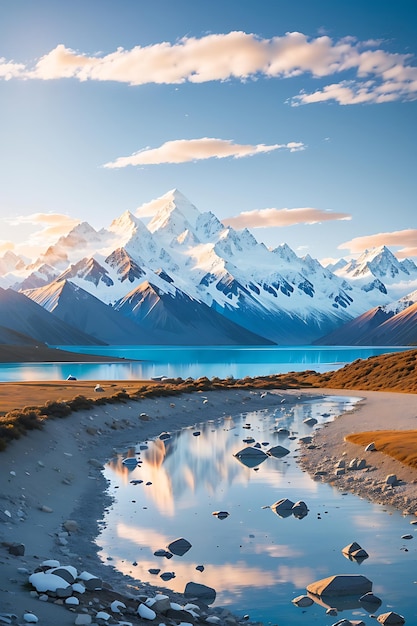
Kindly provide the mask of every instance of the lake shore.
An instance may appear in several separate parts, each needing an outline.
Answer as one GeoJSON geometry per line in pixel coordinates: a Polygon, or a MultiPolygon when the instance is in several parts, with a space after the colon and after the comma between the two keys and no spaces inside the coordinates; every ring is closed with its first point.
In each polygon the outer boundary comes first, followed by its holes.
{"type": "MultiPolygon", "coordinates": [[[[417,513],[417,472],[378,452],[365,452],[359,447],[344,441],[344,436],[351,432],[389,428],[408,429],[415,427],[417,411],[416,395],[411,394],[323,389],[262,391],[256,390],[227,389],[223,390],[144,399],[118,404],[98,405],[87,411],[78,411],[65,418],[50,419],[41,431],[31,431],[0,454],[0,466],[3,478],[0,496],[0,585],[1,611],[16,614],[22,622],[22,609],[33,612],[44,626],[69,626],[75,623],[76,613],[50,602],[41,602],[23,586],[28,577],[24,570],[33,571],[44,559],[57,559],[63,564],[72,564],[79,571],[86,570],[97,576],[127,597],[152,596],[164,585],[153,588],[146,584],[137,584],[101,562],[94,541],[103,512],[110,502],[105,493],[106,484],[101,472],[102,467],[115,451],[124,452],[134,443],[158,436],[162,432],[176,430],[223,416],[276,407],[283,400],[290,403],[305,397],[329,395],[354,396],[361,399],[353,411],[342,415],[324,427],[315,431],[313,446],[301,446],[298,460],[305,471],[340,488],[411,513],[417,513]],[[365,458],[368,468],[335,477],[335,464],[341,459],[349,461],[353,458],[365,458]],[[388,473],[396,473],[400,482],[397,488],[385,488],[384,481],[388,473]],[[24,555],[18,556],[8,553],[12,544],[24,544],[24,555]],[[64,531],[65,522],[75,522],[72,532],[64,531]]],[[[128,622],[139,623],[137,616],[129,616],[128,622]]]]}

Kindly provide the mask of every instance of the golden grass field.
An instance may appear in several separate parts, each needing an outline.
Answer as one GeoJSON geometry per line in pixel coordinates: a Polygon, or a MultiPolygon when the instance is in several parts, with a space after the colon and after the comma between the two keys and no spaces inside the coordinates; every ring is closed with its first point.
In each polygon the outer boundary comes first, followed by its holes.
{"type": "MultiPolygon", "coordinates": [[[[236,380],[232,379],[206,379],[189,380],[175,379],[161,383],[149,381],[63,381],[0,383],[0,450],[5,448],[9,440],[20,437],[26,430],[41,427],[44,420],[51,417],[62,417],[77,409],[93,407],[95,403],[121,402],[142,397],[169,395],[221,388],[256,388],[263,389],[324,388],[417,393],[417,349],[358,360],[336,371],[322,374],[313,371],[293,372],[285,374],[236,380]],[[94,389],[96,383],[101,383],[104,391],[96,393],[94,389]]],[[[356,434],[349,440],[362,445],[374,441],[380,451],[390,455],[404,463],[417,467],[417,431],[377,431],[373,433],[356,434]]],[[[75,354],[64,353],[63,360],[69,355],[75,360],[75,354]]],[[[54,351],[47,349],[48,361],[54,351]]],[[[3,352],[0,348],[0,361],[3,352]]]]}

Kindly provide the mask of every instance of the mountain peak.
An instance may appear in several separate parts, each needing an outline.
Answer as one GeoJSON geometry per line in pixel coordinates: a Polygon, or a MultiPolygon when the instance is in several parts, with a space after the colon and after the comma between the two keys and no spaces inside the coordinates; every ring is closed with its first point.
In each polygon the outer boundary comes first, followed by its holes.
{"type": "Polygon", "coordinates": [[[179,235],[187,228],[194,231],[198,217],[200,216],[200,212],[183,194],[175,188],[152,203],[156,211],[148,226],[149,231],[153,233],[157,231],[168,234],[175,237],[179,235]]]}

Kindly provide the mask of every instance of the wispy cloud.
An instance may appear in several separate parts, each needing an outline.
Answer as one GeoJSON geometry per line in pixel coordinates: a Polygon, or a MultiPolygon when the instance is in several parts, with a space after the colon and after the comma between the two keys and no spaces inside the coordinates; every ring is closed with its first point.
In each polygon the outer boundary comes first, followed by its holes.
{"type": "Polygon", "coordinates": [[[63,214],[55,213],[34,213],[29,215],[19,216],[12,218],[4,218],[4,222],[12,226],[18,227],[24,224],[32,225],[36,229],[28,236],[27,245],[31,247],[40,245],[44,246],[55,242],[57,238],[68,233],[68,231],[81,221],[63,214]]]}
{"type": "Polygon", "coordinates": [[[380,48],[381,42],[369,40],[361,42],[352,37],[335,40],[326,35],[311,38],[302,33],[292,32],[268,39],[261,38],[254,34],[236,31],[223,34],[211,34],[200,38],[185,37],[173,43],[162,42],[143,47],[138,45],[130,49],[121,48],[104,55],[90,55],[72,50],[61,43],[30,67],[0,59],[0,76],[10,78],[15,76],[46,80],[65,78],[75,78],[81,81],[116,81],[132,85],[159,84],[203,83],[209,81],[242,80],[265,78],[285,78],[307,74],[316,78],[323,78],[344,73],[349,74],[343,80],[326,86],[312,93],[301,93],[290,102],[294,105],[332,100],[341,104],[377,103],[395,100],[417,99],[417,67],[412,65],[412,55],[389,53],[380,48]]]}
{"type": "Polygon", "coordinates": [[[286,208],[280,209],[272,208],[243,212],[236,216],[221,220],[226,225],[239,229],[245,228],[261,228],[290,226],[298,224],[316,224],[326,221],[351,220],[351,215],[344,213],[340,213],[312,208],[307,207],[290,209],[286,208]]]}
{"type": "Polygon", "coordinates": [[[417,229],[405,229],[407,230],[380,233],[358,237],[339,245],[337,249],[347,249],[353,254],[362,252],[365,250],[384,245],[397,247],[400,249],[395,253],[398,258],[417,257],[417,229]]]}
{"type": "Polygon", "coordinates": [[[293,152],[305,149],[304,143],[298,142],[290,142],[286,144],[279,144],[267,145],[263,144],[251,145],[236,144],[231,140],[226,140],[208,137],[204,138],[187,140],[183,139],[166,142],[157,148],[146,148],[126,157],[119,157],[115,161],[104,164],[105,168],[122,168],[127,166],[152,165],[166,163],[182,163],[213,158],[219,159],[228,157],[241,158],[282,149],[286,149],[293,152]]]}

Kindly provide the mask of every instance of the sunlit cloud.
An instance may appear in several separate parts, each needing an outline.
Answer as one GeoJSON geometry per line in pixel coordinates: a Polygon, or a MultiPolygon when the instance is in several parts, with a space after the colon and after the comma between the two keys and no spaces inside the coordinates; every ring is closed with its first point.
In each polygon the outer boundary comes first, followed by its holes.
{"type": "Polygon", "coordinates": [[[13,242],[5,240],[0,240],[0,253],[1,255],[7,252],[15,249],[15,245],[13,242]]]}
{"type": "Polygon", "coordinates": [[[68,231],[81,222],[78,220],[63,214],[55,213],[33,213],[33,214],[14,217],[12,218],[4,218],[4,222],[8,223],[9,225],[18,227],[24,224],[31,225],[36,229],[29,236],[27,243],[28,246],[47,245],[52,242],[55,242],[58,237],[68,234],[68,231]]]}
{"type": "Polygon", "coordinates": [[[417,257],[417,229],[405,229],[407,230],[380,233],[358,237],[339,245],[338,249],[348,249],[352,254],[357,253],[361,253],[365,250],[385,245],[389,247],[394,246],[400,248],[396,253],[397,258],[417,257]]]}
{"type": "Polygon", "coordinates": [[[119,157],[115,161],[104,164],[105,168],[122,168],[127,166],[152,165],[166,163],[182,163],[213,158],[221,159],[229,157],[240,158],[287,148],[291,152],[303,150],[305,146],[300,142],[290,142],[286,144],[279,144],[267,145],[263,144],[251,145],[236,144],[231,140],[204,137],[204,138],[187,140],[183,139],[166,142],[157,148],[146,148],[126,157],[119,157]]]}
{"type": "Polygon", "coordinates": [[[290,226],[298,224],[315,224],[327,221],[350,220],[351,216],[345,213],[340,213],[324,210],[307,207],[290,209],[286,208],[280,209],[271,208],[244,212],[236,216],[221,220],[225,225],[233,227],[237,229],[250,228],[261,228],[290,226]]]}
{"type": "Polygon", "coordinates": [[[395,100],[414,100],[417,96],[417,67],[412,64],[412,55],[391,53],[381,50],[381,42],[376,40],[358,41],[353,36],[335,40],[326,35],[313,38],[299,32],[291,32],[267,40],[251,33],[233,31],[225,34],[210,34],[200,38],[184,37],[173,43],[165,42],[125,49],[121,47],[107,54],[91,55],[71,49],[61,43],[30,66],[0,60],[0,78],[22,77],[45,80],[73,78],[83,81],[115,81],[133,85],[199,83],[236,79],[242,81],[264,78],[287,78],[306,74],[318,79],[345,73],[341,82],[329,85],[313,93],[301,93],[290,102],[295,105],[332,100],[340,104],[377,103],[395,100]]]}

